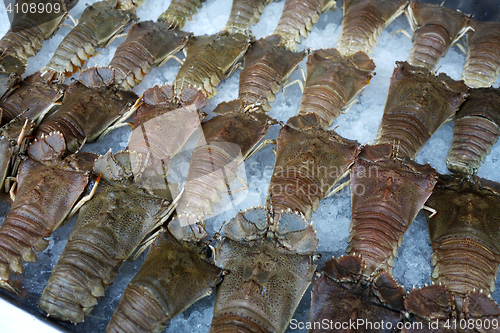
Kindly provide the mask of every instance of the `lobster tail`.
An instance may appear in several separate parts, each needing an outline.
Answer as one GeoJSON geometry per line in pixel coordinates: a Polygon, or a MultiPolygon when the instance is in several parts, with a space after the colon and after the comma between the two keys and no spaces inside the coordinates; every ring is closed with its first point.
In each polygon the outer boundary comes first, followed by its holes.
{"type": "Polygon", "coordinates": [[[225,192],[227,183],[228,184],[236,177],[237,165],[242,162],[241,153],[238,146],[233,144],[221,142],[199,147],[193,153],[184,190],[185,199],[180,201],[177,211],[198,216],[208,215],[213,212],[213,204],[219,203],[221,198],[218,192],[225,192]]]}
{"type": "Polygon", "coordinates": [[[180,31],[169,30],[167,24],[163,22],[143,21],[135,24],[129,29],[125,40],[117,49],[113,58],[109,64],[110,67],[115,69],[115,83],[125,90],[129,90],[139,84],[150,71],[152,67],[158,67],[185,46],[191,34],[180,31]]]}
{"type": "Polygon", "coordinates": [[[102,48],[107,46],[113,39],[118,34],[127,26],[137,19],[136,15],[127,11],[115,9],[111,3],[106,1],[100,1],[86,8],[81,17],[78,25],[70,31],[56,49],[53,56],[45,66],[40,71],[42,74],[49,73],[49,78],[56,74],[56,80],[63,81],[65,76],[69,76],[78,71],[85,63],[96,52],[95,48],[102,48]]]}
{"type": "Polygon", "coordinates": [[[441,73],[436,77],[427,70],[420,67],[414,67],[405,62],[397,62],[397,66],[392,76],[383,116],[376,139],[376,144],[390,144],[397,145],[398,156],[404,158],[414,158],[433,133],[448,119],[454,114],[465,99],[468,89],[461,81],[454,81],[445,74],[441,73]]]}
{"type": "Polygon", "coordinates": [[[39,30],[36,26],[32,27],[28,24],[24,22],[18,22],[16,29],[17,31],[9,30],[0,41],[0,49],[6,56],[10,56],[19,61],[19,64],[15,73],[21,74],[24,73],[28,58],[37,54],[41,49],[44,38],[39,30]],[[25,44],[27,40],[30,44],[25,44]]]}
{"type": "Polygon", "coordinates": [[[145,332],[158,333],[162,332],[169,322],[171,318],[164,312],[163,305],[158,301],[153,293],[145,286],[129,284],[121,296],[120,302],[108,324],[106,332],[110,333],[127,332],[145,332]]]}
{"type": "MultiPolygon", "coordinates": [[[[24,272],[20,258],[27,262],[35,262],[37,258],[33,251],[40,252],[45,249],[48,244],[47,238],[64,220],[83,192],[88,182],[88,173],[50,166],[44,166],[29,158],[21,164],[18,176],[20,180],[16,197],[8,214],[0,229],[0,258],[1,264],[9,264],[12,271],[18,274],[24,272]],[[44,191],[38,191],[39,187],[51,181],[52,177],[58,179],[58,183],[50,187],[45,185],[44,191]]],[[[8,274],[8,269],[2,269],[3,272],[8,274]]],[[[8,280],[4,273],[2,279],[8,280]]]]}
{"type": "Polygon", "coordinates": [[[451,292],[463,299],[471,289],[482,290],[486,295],[490,294],[493,290],[500,263],[499,228],[500,214],[499,210],[500,184],[478,178],[462,179],[449,176],[441,176],[432,195],[427,202],[428,206],[437,210],[435,216],[426,215],[433,252],[431,260],[433,266],[432,279],[435,283],[441,283],[447,286],[451,292]]]}
{"type": "Polygon", "coordinates": [[[113,70],[109,68],[90,68],[83,72],[81,77],[83,82],[77,81],[72,83],[67,90],[63,98],[62,106],[39,126],[35,132],[35,137],[39,137],[43,134],[47,135],[52,132],[57,131],[62,132],[65,139],[68,151],[73,152],[79,148],[85,138],[89,142],[93,142],[110,126],[125,115],[137,97],[134,92],[119,91],[109,86],[113,81],[113,70]]]}
{"type": "Polygon", "coordinates": [[[413,45],[408,62],[411,66],[423,67],[429,70],[433,70],[440,58],[446,54],[451,45],[459,39],[467,30],[468,17],[463,13],[449,9],[445,7],[431,4],[424,4],[417,1],[412,1],[408,8],[408,18],[414,31],[413,41],[413,45]]]}
{"type": "MultiPolygon", "coordinates": [[[[227,192],[227,187],[237,176],[238,168],[266,134],[275,121],[267,115],[261,112],[249,113],[242,112],[243,105],[241,100],[221,103],[214,111],[217,116],[202,124],[203,134],[193,152],[183,194],[178,204],[177,211],[181,216],[169,224],[169,229],[177,238],[188,241],[181,228],[186,225],[201,222],[202,217],[212,213],[214,205],[220,203],[222,198],[221,194],[227,192]],[[188,219],[188,223],[182,222],[188,219]]],[[[205,236],[204,230],[197,237],[205,236]]]]}
{"type": "Polygon", "coordinates": [[[446,160],[447,166],[450,171],[458,173],[475,174],[486,156],[500,135],[500,113],[497,106],[500,105],[500,89],[486,88],[483,89],[470,89],[470,94],[457,113],[455,119],[455,128],[450,150],[446,160]]]}
{"type": "Polygon", "coordinates": [[[16,8],[28,7],[35,8],[35,11],[29,10],[13,10],[14,15],[11,27],[8,32],[4,35],[0,41],[0,53],[2,59],[12,57],[20,62],[15,73],[21,74],[24,73],[28,58],[37,54],[40,50],[42,46],[42,42],[53,36],[63,22],[69,10],[73,8],[78,1],[73,0],[67,1],[54,1],[50,4],[55,7],[53,11],[45,13],[40,13],[36,9],[38,5],[45,5],[45,2],[40,0],[30,1],[23,0],[21,1],[16,1],[16,8]]]}
{"type": "Polygon", "coordinates": [[[98,239],[98,244],[93,244],[85,240],[81,239],[79,240],[70,240],[66,246],[51,275],[48,281],[39,303],[40,308],[50,316],[63,321],[69,321],[76,324],[82,322],[96,304],[99,298],[103,297],[105,287],[113,282],[121,262],[105,255],[99,248],[104,244],[109,244],[109,241],[103,244],[104,239],[98,239]]]}
{"type": "Polygon", "coordinates": [[[498,124],[486,118],[473,116],[467,117],[465,116],[455,120],[455,125],[452,143],[446,161],[447,166],[449,170],[456,173],[475,174],[478,170],[491,148],[496,142],[500,134],[500,128],[498,124]]]}
{"type": "Polygon", "coordinates": [[[471,19],[470,25],[473,29],[467,33],[467,45],[468,43],[467,55],[462,76],[465,83],[471,88],[491,87],[496,80],[500,73],[500,22],[483,22],[471,19]]]}
{"type": "Polygon", "coordinates": [[[220,81],[233,67],[246,51],[250,44],[251,38],[244,34],[230,33],[224,31],[207,37],[207,35],[193,37],[187,44],[187,55],[173,82],[175,96],[180,96],[185,89],[191,86],[196,89],[201,90],[208,99],[217,94],[215,87],[219,85],[220,81]]]}
{"type": "Polygon", "coordinates": [[[275,101],[275,95],[283,84],[298,66],[301,61],[305,58],[307,52],[291,52],[279,46],[283,37],[272,35],[252,43],[248,51],[244,57],[244,67],[240,75],[238,98],[242,100],[246,106],[261,105],[263,110],[267,112],[271,109],[269,102],[275,101]]]}
{"type": "Polygon", "coordinates": [[[156,86],[147,90],[136,104],[140,104],[134,124],[134,129],[129,140],[128,150],[137,153],[138,160],[133,162],[138,164],[138,168],[142,169],[141,174],[135,175],[135,183],[150,189],[156,188],[160,189],[165,188],[165,177],[169,170],[171,158],[179,153],[191,136],[200,129],[200,116],[198,112],[205,104],[206,98],[199,92],[189,98],[190,92],[189,88],[182,96],[186,94],[185,105],[179,107],[179,103],[174,100],[171,87],[167,84],[160,87],[156,86]]]}
{"type": "Polygon", "coordinates": [[[172,318],[179,314],[198,300],[209,295],[221,278],[221,270],[200,255],[204,248],[179,242],[165,229],[158,237],[150,249],[144,263],[139,271],[128,285],[115,312],[108,325],[106,332],[161,332],[172,318]]]}
{"type": "MultiPolygon", "coordinates": [[[[230,271],[217,289],[211,332],[219,332],[225,329],[239,329],[243,332],[284,332],[299,302],[310,283],[315,267],[311,254],[317,249],[317,239],[315,233],[310,225],[304,229],[295,231],[283,230],[275,234],[275,240],[264,237],[268,229],[267,212],[261,208],[256,208],[240,213],[228,223],[224,230],[226,236],[217,245],[215,256],[215,264],[230,271]]],[[[295,226],[308,224],[303,218],[294,214],[289,218],[298,220],[295,226]]]]}
{"type": "Polygon", "coordinates": [[[248,34],[250,27],[258,22],[262,13],[264,9],[272,0],[233,0],[230,15],[228,20],[225,26],[222,30],[231,33],[248,34]]]}
{"type": "Polygon", "coordinates": [[[355,162],[351,170],[352,220],[347,252],[360,254],[365,261],[369,273],[380,267],[390,272],[393,260],[397,253],[397,248],[401,245],[404,234],[431,193],[436,181],[436,171],[428,165],[422,166],[410,160],[393,159],[391,145],[378,145],[376,146],[366,146],[355,162]]]}
{"type": "Polygon", "coordinates": [[[319,117],[313,114],[292,117],[280,132],[277,142],[276,162],[270,184],[267,205],[272,207],[274,219],[278,220],[280,213],[289,209],[304,215],[306,220],[310,219],[312,212],[317,209],[320,201],[326,194],[345,174],[359,151],[357,142],[344,139],[333,131],[328,132],[321,129],[319,117]],[[304,118],[313,120],[308,125],[304,125],[304,118]]]}
{"type": "Polygon", "coordinates": [[[133,182],[133,175],[139,173],[131,162],[133,153],[119,153],[112,156],[110,152],[95,161],[94,172],[101,174],[102,178],[92,199],[81,208],[75,227],[69,238],[68,242],[52,272],[39,304],[40,308],[50,316],[76,323],[81,322],[97,303],[98,299],[103,296],[105,287],[112,284],[120,266],[129,257],[144,238],[163,216],[164,208],[171,199],[166,194],[163,198],[149,194],[147,190],[139,187],[133,182]]]}
{"type": "Polygon", "coordinates": [[[404,9],[408,2],[407,0],[345,0],[343,5],[344,9],[344,16],[341,33],[337,45],[337,47],[340,53],[345,56],[350,56],[359,51],[370,53],[375,46],[381,32],[396,18],[403,13],[404,9]]]}
{"type": "Polygon", "coordinates": [[[158,17],[158,22],[164,22],[168,24],[168,29],[182,29],[185,23],[186,18],[191,19],[192,15],[197,14],[197,8],[201,8],[203,3],[207,0],[173,0],[169,6],[167,10],[158,17]]]}
{"type": "Polygon", "coordinates": [[[445,239],[443,238],[439,239],[439,244],[433,241],[433,250],[432,259],[433,265],[432,280],[437,283],[441,283],[449,287],[451,292],[465,295],[467,291],[475,289],[482,290],[488,294],[494,290],[494,283],[500,262],[500,256],[498,250],[492,250],[490,246],[486,245],[481,242],[468,238],[451,238],[445,239]]]}
{"type": "Polygon", "coordinates": [[[342,108],[346,106],[349,101],[368,84],[372,76],[372,72],[375,68],[373,61],[363,52],[358,52],[349,57],[342,57],[337,49],[327,49],[323,50],[316,50],[309,57],[307,63],[307,77],[298,114],[316,113],[322,121],[322,127],[326,130],[340,114],[342,108]]]}
{"type": "Polygon", "coordinates": [[[318,21],[320,15],[336,5],[336,0],[286,0],[284,8],[277,26],[272,35],[278,35],[282,36],[281,44],[287,49],[294,52],[296,51],[296,44],[301,42],[300,36],[307,37],[315,23],[318,21]]]}

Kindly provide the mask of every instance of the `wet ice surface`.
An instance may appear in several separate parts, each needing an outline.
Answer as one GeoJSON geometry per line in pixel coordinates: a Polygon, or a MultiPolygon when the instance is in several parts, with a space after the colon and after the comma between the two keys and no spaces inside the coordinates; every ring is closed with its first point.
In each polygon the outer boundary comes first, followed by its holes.
{"type": "MultiPolygon", "coordinates": [[[[375,76],[359,98],[359,102],[335,122],[336,131],[347,138],[357,140],[363,144],[373,142],[381,119],[390,79],[396,61],[407,59],[412,42],[402,34],[390,35],[400,29],[411,30],[404,15],[391,24],[382,34],[372,56],[377,66],[375,76]]],[[[314,225],[318,233],[319,251],[324,256],[318,263],[319,269],[332,255],[339,256],[345,253],[350,220],[350,193],[345,189],[338,194],[324,200],[313,216],[314,225]]],[[[431,251],[424,215],[420,213],[407,233],[394,268],[394,274],[398,282],[409,288],[430,282],[430,255],[431,251]]],[[[238,197],[241,203],[207,220],[209,234],[213,234],[223,222],[233,218],[237,211],[264,203],[274,162],[272,147],[267,146],[243,164],[250,190],[243,196],[238,197]]],[[[54,232],[48,248],[40,254],[37,263],[25,265],[25,273],[21,280],[29,294],[22,305],[36,309],[37,301],[74,225],[74,220],[54,232]]],[[[114,284],[107,290],[106,295],[84,322],[78,326],[63,324],[74,332],[103,332],[125,287],[144,260],[144,253],[137,261],[124,263],[114,284]]],[[[231,4],[230,0],[208,0],[193,20],[187,23],[184,30],[199,34],[211,34],[220,30],[227,20],[231,4]]],[[[210,325],[214,300],[213,295],[200,301],[172,321],[166,332],[206,332],[210,325]]],[[[339,36],[342,13],[340,9],[334,12],[330,10],[322,16],[310,35],[298,49],[334,47],[339,36]]],[[[441,173],[447,173],[445,158],[453,132],[453,122],[447,122],[426,144],[417,158],[418,163],[429,163],[441,173]]],[[[298,111],[301,95],[298,85],[293,85],[286,89],[286,95],[280,92],[272,106],[271,116],[284,122],[298,111]]],[[[173,60],[169,60],[163,67],[153,70],[134,91],[139,95],[146,89],[156,84],[171,83],[180,65],[173,60]]],[[[102,154],[111,148],[116,152],[125,148],[131,132],[126,127],[112,132],[100,142],[88,145],[86,149],[102,154]]],[[[278,21],[283,5],[283,1],[271,3],[265,10],[260,21],[252,30],[257,38],[266,36],[273,31],[278,21]]],[[[239,69],[229,79],[223,80],[218,88],[218,95],[207,103],[204,112],[210,114],[217,104],[237,98],[239,69]]],[[[69,28],[63,27],[52,39],[44,43],[42,52],[28,62],[27,74],[31,74],[46,64],[69,28]]],[[[439,64],[439,72],[444,72],[458,80],[466,57],[454,46],[439,64]]],[[[479,172],[479,176],[500,182],[499,164],[500,148],[497,143],[479,172]]],[[[148,1],[136,12],[142,20],[155,20],[159,14],[169,6],[169,1],[148,1]]],[[[108,64],[123,38],[115,40],[106,50],[99,50],[99,54],[89,60],[89,66],[108,64]]],[[[176,182],[182,180],[189,158],[189,151],[186,151],[172,168],[170,179],[176,182]]],[[[299,321],[307,321],[309,317],[310,287],[304,297],[294,317],[299,321]]],[[[4,34],[9,27],[3,7],[0,11],[0,35],[4,34]]],[[[71,12],[77,19],[87,4],[94,1],[81,1],[71,12]]],[[[276,138],[280,127],[275,125],[268,133],[267,138],[276,138]]],[[[0,211],[4,217],[9,206],[2,205],[0,211]]],[[[302,77],[298,71],[292,75],[291,81],[302,77]]],[[[493,294],[495,300],[500,301],[500,295],[498,291],[493,294]]],[[[305,70],[305,61],[299,66],[305,70]]],[[[301,331],[288,328],[288,332],[301,331]]]]}

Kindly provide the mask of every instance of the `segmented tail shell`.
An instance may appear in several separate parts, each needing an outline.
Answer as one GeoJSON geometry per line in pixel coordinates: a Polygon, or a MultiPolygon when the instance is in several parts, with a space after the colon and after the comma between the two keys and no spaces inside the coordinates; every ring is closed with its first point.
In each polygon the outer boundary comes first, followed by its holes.
{"type": "Polygon", "coordinates": [[[494,283],[498,272],[500,261],[500,210],[500,184],[476,177],[470,179],[442,175],[426,205],[436,210],[436,214],[431,218],[427,212],[426,215],[433,252],[431,258],[433,269],[431,277],[433,281],[447,286],[451,292],[463,298],[473,289],[482,290],[487,295],[494,291],[494,283]]]}
{"type": "Polygon", "coordinates": [[[233,0],[230,15],[226,24],[222,30],[230,33],[234,33],[249,34],[250,27],[258,22],[262,13],[264,9],[272,0],[233,0]]]}
{"type": "Polygon", "coordinates": [[[242,100],[246,106],[261,106],[264,111],[269,111],[271,108],[268,102],[273,102],[279,89],[297,67],[307,54],[305,51],[297,53],[289,51],[279,46],[283,37],[274,34],[263,39],[260,39],[252,44],[244,57],[244,67],[240,75],[238,98],[242,100]]]}
{"type": "Polygon", "coordinates": [[[221,269],[216,267],[205,258],[201,257],[199,253],[204,253],[203,245],[198,248],[197,246],[184,245],[176,240],[169,232],[164,230],[149,250],[148,254],[140,270],[128,285],[106,329],[107,333],[118,332],[162,332],[170,320],[186,309],[198,300],[211,294],[212,290],[221,280],[221,269]]]}
{"type": "Polygon", "coordinates": [[[104,294],[105,287],[112,284],[122,263],[126,260],[158,221],[159,214],[168,203],[163,199],[149,194],[135,185],[132,179],[134,171],[127,153],[120,153],[112,156],[110,152],[97,160],[94,166],[94,173],[102,173],[102,178],[92,199],[81,208],[75,227],[57,263],[54,268],[39,302],[40,308],[50,316],[74,323],[82,322],[104,294]]]}
{"type": "Polygon", "coordinates": [[[496,88],[479,88],[469,90],[469,95],[456,114],[454,132],[450,150],[446,159],[447,166],[450,171],[458,173],[475,174],[500,135],[500,89],[496,88]]]}
{"type": "Polygon", "coordinates": [[[139,116],[135,121],[134,126],[134,130],[129,140],[128,149],[146,155],[150,154],[152,158],[167,161],[179,151],[187,140],[200,124],[200,118],[198,111],[204,107],[206,99],[199,91],[192,100],[181,103],[177,103],[173,98],[173,91],[170,85],[166,84],[161,86],[155,86],[145,91],[139,100],[140,105],[136,112],[139,116]]]}
{"type": "Polygon", "coordinates": [[[433,266],[432,279],[435,283],[441,283],[448,286],[453,293],[459,294],[463,297],[468,291],[473,289],[482,290],[489,295],[494,289],[494,284],[500,262],[500,254],[497,249],[492,249],[491,245],[485,244],[480,240],[472,239],[468,237],[452,237],[446,239],[443,238],[439,239],[433,238],[433,253],[431,258],[433,266]]]}
{"type": "Polygon", "coordinates": [[[467,95],[468,87],[461,81],[454,81],[442,72],[437,77],[424,68],[412,66],[405,62],[397,62],[397,66],[393,72],[383,115],[376,139],[377,144],[389,143],[397,147],[397,157],[414,159],[425,143],[437,129],[457,111],[467,95]]]}
{"type": "Polygon", "coordinates": [[[276,162],[270,184],[268,197],[266,203],[272,210],[274,218],[274,223],[278,223],[281,212],[289,210],[302,213],[306,220],[310,219],[312,212],[317,209],[320,201],[327,193],[344,175],[350,167],[359,151],[359,144],[355,141],[345,139],[334,132],[321,130],[319,117],[313,113],[308,115],[292,117],[281,130],[277,140],[276,162]]]}
{"type": "Polygon", "coordinates": [[[295,52],[297,49],[296,44],[301,42],[300,36],[307,37],[315,23],[318,21],[320,15],[329,9],[336,6],[336,0],[286,0],[282,14],[276,28],[272,34],[283,36],[281,44],[287,49],[295,52]]]}
{"type": "MultiPolygon", "coordinates": [[[[403,308],[404,288],[398,285],[392,276],[386,272],[381,272],[371,277],[369,282],[362,276],[364,263],[360,256],[342,256],[337,259],[333,258],[325,262],[320,274],[316,275],[312,290],[310,323],[346,323],[354,322],[353,317],[358,321],[363,320],[372,323],[385,321],[388,327],[390,322],[394,328],[401,319],[400,312],[403,308]]],[[[329,332],[336,327],[334,331],[341,332],[347,331],[345,324],[341,329],[335,326],[314,325],[309,332],[329,332]]],[[[357,331],[372,331],[369,325],[359,325],[357,331]]],[[[379,332],[387,332],[380,328],[379,332]]]]}
{"type": "Polygon", "coordinates": [[[152,190],[156,188],[165,189],[165,177],[169,170],[170,162],[173,157],[179,153],[193,133],[200,129],[200,123],[203,118],[198,112],[205,104],[206,100],[202,93],[191,88],[186,89],[178,102],[173,96],[172,86],[164,85],[160,87],[156,86],[147,90],[136,104],[140,105],[137,110],[138,117],[135,119],[134,128],[128,143],[128,150],[135,152],[140,159],[135,162],[142,171],[141,174],[135,176],[135,182],[141,186],[152,190]]]}
{"type": "MultiPolygon", "coordinates": [[[[7,57],[11,57],[20,62],[15,71],[7,70],[18,74],[24,73],[28,58],[37,54],[40,50],[42,46],[42,42],[54,35],[66,17],[68,11],[74,7],[78,1],[74,0],[64,1],[52,1],[52,6],[56,3],[60,6],[60,10],[56,14],[55,10],[50,13],[39,13],[36,9],[35,12],[20,10],[25,6],[29,7],[41,4],[46,5],[46,0],[21,0],[16,2],[15,8],[19,8],[19,11],[13,9],[14,15],[12,25],[8,32],[4,35],[0,41],[0,52],[2,61],[7,57]]],[[[0,68],[5,66],[0,65],[0,68]]]]}
{"type": "Polygon", "coordinates": [[[343,5],[344,9],[344,16],[341,33],[338,41],[337,48],[342,55],[346,56],[350,56],[359,51],[370,53],[374,49],[379,36],[384,29],[396,18],[403,13],[404,9],[408,2],[407,0],[345,0],[343,5]]]}
{"type": "Polygon", "coordinates": [[[29,57],[32,57],[38,53],[41,49],[43,40],[44,40],[43,36],[36,26],[30,28],[24,25],[22,21],[16,24],[20,26],[19,31],[15,31],[9,30],[0,41],[0,50],[4,55],[4,57],[10,56],[14,59],[10,59],[8,64],[6,59],[2,61],[2,69],[6,70],[11,73],[22,74],[26,69],[27,61],[29,57]]]}
{"type": "Polygon", "coordinates": [[[498,77],[500,73],[500,22],[483,22],[471,19],[470,25],[472,29],[467,34],[467,55],[462,76],[465,83],[470,87],[474,88],[487,87],[491,87],[498,77]]]}
{"type": "Polygon", "coordinates": [[[146,74],[150,72],[151,68],[160,66],[173,55],[183,48],[192,34],[179,31],[169,30],[168,26],[165,22],[142,21],[135,24],[129,29],[126,39],[117,49],[108,67],[115,69],[115,81],[123,90],[130,90],[141,82],[146,74]]]}
{"type": "Polygon", "coordinates": [[[321,119],[323,129],[327,129],[339,115],[343,107],[354,98],[356,94],[364,88],[369,82],[372,76],[372,72],[375,68],[375,63],[363,52],[358,52],[349,57],[342,57],[338,50],[332,49],[318,50],[314,51],[309,57],[307,63],[307,76],[298,114],[303,115],[310,113],[316,113],[321,119]]]}
{"type": "Polygon", "coordinates": [[[130,283],[121,296],[120,302],[106,328],[106,332],[129,332],[160,333],[166,328],[172,317],[167,308],[170,304],[164,304],[161,298],[159,300],[155,294],[161,294],[156,290],[155,285],[147,286],[140,284],[134,284],[130,283]]]}
{"type": "Polygon", "coordinates": [[[159,16],[157,21],[167,23],[169,29],[182,29],[185,23],[186,18],[191,19],[192,15],[196,14],[198,9],[202,7],[202,4],[207,0],[173,0],[166,11],[159,16]]]}
{"type": "Polygon", "coordinates": [[[183,200],[180,201],[177,211],[184,213],[202,217],[213,212],[213,205],[219,203],[221,199],[220,193],[224,193],[227,189],[226,184],[230,183],[236,176],[237,166],[244,160],[237,144],[218,142],[212,142],[207,145],[197,148],[192,156],[183,196],[183,200]]]}
{"type": "Polygon", "coordinates": [[[95,48],[102,48],[107,46],[114,38],[118,34],[127,26],[138,18],[130,12],[121,10],[116,10],[113,5],[106,1],[101,1],[87,7],[83,13],[77,26],[70,31],[56,49],[53,56],[45,66],[39,71],[49,79],[55,78],[56,80],[63,81],[65,76],[69,76],[78,71],[85,63],[96,52],[95,48]]]}
{"type": "Polygon", "coordinates": [[[203,92],[208,99],[214,96],[217,92],[215,88],[219,84],[221,79],[232,70],[237,61],[243,56],[250,44],[251,39],[247,35],[241,34],[230,34],[226,32],[221,32],[216,34],[208,36],[198,36],[191,38],[187,45],[187,55],[173,82],[175,96],[180,96],[185,89],[190,86],[203,92]]]}
{"type": "Polygon", "coordinates": [[[433,70],[440,58],[446,54],[451,45],[457,41],[468,29],[466,26],[469,20],[468,16],[456,10],[452,10],[445,7],[437,5],[420,3],[419,1],[412,1],[407,10],[407,16],[411,26],[414,31],[414,35],[412,40],[413,44],[408,63],[413,66],[423,67],[429,70],[433,70]]]}
{"type": "Polygon", "coordinates": [[[79,148],[85,138],[88,142],[92,142],[96,140],[100,134],[126,113],[137,98],[134,92],[121,91],[114,89],[111,85],[114,81],[114,73],[112,69],[106,67],[100,68],[93,67],[88,69],[81,73],[80,80],[72,83],[67,90],[63,98],[62,105],[59,109],[44,121],[40,125],[35,132],[36,137],[56,131],[60,132],[64,135],[68,151],[73,152],[79,148]]]}
{"type": "Polygon", "coordinates": [[[245,313],[239,316],[236,314],[229,313],[216,316],[212,319],[211,327],[208,333],[236,332],[249,333],[268,333],[275,332],[272,327],[273,326],[269,323],[264,322],[257,314],[251,313],[245,313]],[[255,316],[255,319],[251,318],[255,316]]]}
{"type": "Polygon", "coordinates": [[[366,145],[351,168],[351,183],[352,217],[347,253],[355,253],[361,255],[366,263],[368,274],[381,267],[390,273],[398,247],[402,244],[404,234],[430,195],[436,182],[436,171],[429,165],[422,166],[408,159],[402,160],[393,158],[393,151],[391,145],[382,145],[370,146],[366,145]]]}
{"type": "MultiPolygon", "coordinates": [[[[238,167],[267,133],[272,124],[276,123],[273,119],[261,112],[255,113],[243,113],[243,103],[239,100],[221,103],[213,112],[219,115],[202,124],[203,135],[200,139],[192,155],[183,194],[177,207],[178,214],[190,215],[201,220],[205,216],[211,214],[214,210],[213,206],[222,200],[221,194],[227,192],[227,186],[236,178],[238,167]]],[[[179,239],[190,240],[185,238],[184,233],[179,229],[181,221],[177,219],[169,223],[169,230],[179,239]]]]}

